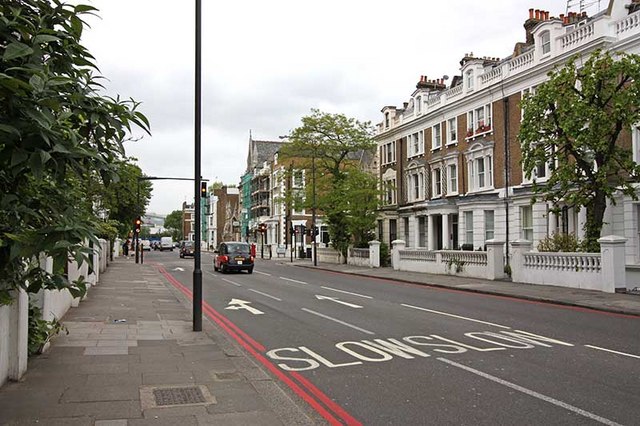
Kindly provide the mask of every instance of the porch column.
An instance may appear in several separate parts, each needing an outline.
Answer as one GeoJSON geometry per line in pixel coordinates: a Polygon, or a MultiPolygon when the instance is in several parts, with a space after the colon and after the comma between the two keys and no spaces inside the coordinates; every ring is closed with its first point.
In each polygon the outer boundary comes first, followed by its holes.
{"type": "Polygon", "coordinates": [[[548,219],[547,217],[548,225],[549,235],[553,235],[557,230],[557,214],[549,209],[548,214],[548,219]]]}
{"type": "Polygon", "coordinates": [[[586,208],[584,207],[579,210],[578,214],[577,233],[578,239],[582,240],[585,237],[584,226],[586,222],[586,208]]]}
{"type": "Polygon", "coordinates": [[[435,248],[435,243],[433,225],[433,215],[429,214],[427,217],[427,246],[428,250],[434,250],[435,248]]]}
{"type": "Polygon", "coordinates": [[[442,233],[443,249],[448,251],[449,247],[449,234],[450,236],[449,227],[449,214],[443,214],[442,217],[442,233]]]}

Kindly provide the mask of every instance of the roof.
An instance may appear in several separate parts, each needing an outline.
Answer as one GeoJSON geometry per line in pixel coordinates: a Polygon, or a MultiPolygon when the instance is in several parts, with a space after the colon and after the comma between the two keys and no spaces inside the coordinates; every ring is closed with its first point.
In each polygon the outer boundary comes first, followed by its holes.
{"type": "Polygon", "coordinates": [[[251,171],[256,166],[266,161],[270,161],[280,148],[284,142],[280,141],[261,141],[250,138],[249,143],[249,150],[247,160],[247,172],[251,171]]]}

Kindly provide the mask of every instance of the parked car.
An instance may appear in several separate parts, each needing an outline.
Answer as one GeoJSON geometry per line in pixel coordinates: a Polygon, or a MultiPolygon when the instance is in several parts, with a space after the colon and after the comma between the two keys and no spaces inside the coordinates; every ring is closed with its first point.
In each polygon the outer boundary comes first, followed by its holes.
{"type": "Polygon", "coordinates": [[[214,270],[224,273],[231,271],[247,271],[250,275],[253,271],[254,265],[254,258],[251,254],[249,244],[242,242],[224,242],[219,245],[218,249],[214,251],[214,270]]]}
{"type": "Polygon", "coordinates": [[[152,243],[148,240],[141,240],[140,243],[142,246],[144,251],[150,251],[152,247],[152,243]]]}
{"type": "Polygon", "coordinates": [[[180,247],[179,258],[183,258],[187,256],[194,256],[195,252],[194,247],[194,243],[190,241],[183,241],[180,247]]]}

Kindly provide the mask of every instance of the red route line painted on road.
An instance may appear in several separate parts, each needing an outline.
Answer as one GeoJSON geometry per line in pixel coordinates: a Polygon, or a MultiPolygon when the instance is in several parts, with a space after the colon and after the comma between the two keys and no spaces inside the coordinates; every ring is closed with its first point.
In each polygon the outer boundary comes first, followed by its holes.
{"type": "MultiPolygon", "coordinates": [[[[304,390],[282,371],[260,353],[258,351],[264,352],[265,348],[254,340],[205,302],[203,300],[203,310],[209,317],[221,327],[243,347],[275,375],[286,384],[300,397],[310,405],[323,417],[333,425],[340,425],[345,424],[351,426],[361,426],[361,423],[354,418],[349,414],[339,405],[333,401],[313,384],[297,373],[290,373],[292,377],[296,378],[299,382],[325,404],[330,409],[342,419],[342,422],[339,420],[308,393],[304,390]],[[239,334],[248,339],[244,340],[239,334]]],[[[158,266],[159,271],[168,281],[189,298],[192,299],[192,291],[190,290],[174,277],[167,272],[162,266],[158,266]]]]}
{"type": "Polygon", "coordinates": [[[615,317],[640,319],[638,315],[620,313],[598,310],[599,309],[564,304],[560,302],[551,300],[546,301],[542,300],[539,301],[520,298],[516,296],[500,295],[471,290],[462,290],[440,286],[436,284],[424,283],[419,283],[388,278],[376,277],[322,269],[318,269],[324,272],[368,279],[376,281],[384,281],[396,285],[405,285],[419,287],[427,287],[439,291],[464,294],[490,298],[503,299],[521,303],[536,304],[562,309],[596,314],[615,317]]]}

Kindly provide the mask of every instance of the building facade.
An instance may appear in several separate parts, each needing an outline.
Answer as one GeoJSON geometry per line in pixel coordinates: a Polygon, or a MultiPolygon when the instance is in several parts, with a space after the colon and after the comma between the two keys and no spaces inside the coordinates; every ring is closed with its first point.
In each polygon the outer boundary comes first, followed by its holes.
{"type": "MultiPolygon", "coordinates": [[[[443,79],[420,78],[409,100],[402,107],[386,106],[382,109],[382,122],[378,124],[375,138],[378,146],[379,178],[384,194],[378,224],[378,239],[387,243],[397,239],[405,240],[409,248],[483,250],[487,240],[511,241],[522,238],[536,243],[554,232],[573,233],[581,239],[586,215],[585,209],[561,208],[560,213],[554,213],[550,204],[532,201],[532,181],[544,182],[551,171],[548,165],[540,165],[529,180],[522,171],[520,146],[517,137],[522,119],[520,104],[524,96],[548,79],[547,74],[576,54],[587,55],[597,49],[637,53],[640,49],[640,17],[636,2],[612,0],[606,10],[593,16],[573,13],[555,18],[545,11],[530,9],[524,28],[525,41],[516,43],[512,55],[504,59],[465,54],[460,63],[460,74],[452,78],[450,85],[443,79]]],[[[638,237],[640,211],[636,202],[620,197],[620,202],[607,208],[603,235],[616,234],[627,238],[627,264],[639,264],[638,237]]],[[[631,129],[620,142],[633,147],[634,159],[638,160],[638,129],[631,129]]]]}

